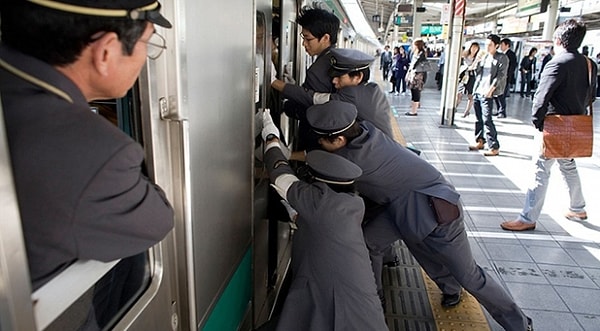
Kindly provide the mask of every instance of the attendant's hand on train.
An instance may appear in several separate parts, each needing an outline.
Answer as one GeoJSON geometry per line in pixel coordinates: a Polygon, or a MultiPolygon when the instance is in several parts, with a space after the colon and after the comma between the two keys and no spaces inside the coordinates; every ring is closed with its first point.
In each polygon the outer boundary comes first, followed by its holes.
{"type": "Polygon", "coordinates": [[[279,131],[275,125],[272,118],[270,114],[270,110],[266,109],[263,113],[263,121],[262,138],[266,141],[268,136],[272,135],[276,137],[277,138],[279,138],[279,131]]]}

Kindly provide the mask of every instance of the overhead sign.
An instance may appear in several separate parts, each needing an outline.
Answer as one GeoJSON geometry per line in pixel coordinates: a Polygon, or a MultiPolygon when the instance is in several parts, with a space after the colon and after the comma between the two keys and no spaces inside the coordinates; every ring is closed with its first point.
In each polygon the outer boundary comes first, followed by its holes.
{"type": "Polygon", "coordinates": [[[518,0],[517,12],[516,16],[521,17],[533,15],[541,13],[546,12],[550,0],[518,0]]]}
{"type": "Polygon", "coordinates": [[[442,25],[424,25],[422,26],[421,27],[421,35],[438,35],[442,34],[443,30],[442,25]]]}

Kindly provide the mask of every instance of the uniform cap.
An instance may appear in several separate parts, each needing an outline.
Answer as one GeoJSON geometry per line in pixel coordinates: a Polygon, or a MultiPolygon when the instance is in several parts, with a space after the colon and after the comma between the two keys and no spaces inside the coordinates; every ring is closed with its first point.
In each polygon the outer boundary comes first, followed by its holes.
{"type": "Polygon", "coordinates": [[[307,119],[313,131],[319,135],[328,136],[336,135],[348,129],[356,122],[357,114],[357,109],[353,104],[336,100],[332,100],[326,103],[312,106],[307,109],[307,119]]]}
{"type": "Polygon", "coordinates": [[[134,20],[145,20],[163,27],[170,28],[172,27],[171,23],[164,17],[160,13],[161,4],[155,0],[116,0],[110,1],[88,0],[26,0],[32,3],[45,7],[75,14],[104,17],[119,18],[128,18],[134,20]]]}
{"type": "Polygon", "coordinates": [[[368,68],[374,60],[375,58],[361,51],[353,49],[334,48],[330,50],[330,58],[331,66],[329,70],[329,75],[332,77],[337,77],[351,72],[363,70],[368,68]]]}
{"type": "Polygon", "coordinates": [[[348,185],[353,183],[355,179],[361,176],[362,172],[361,168],[352,162],[338,155],[321,150],[313,150],[306,154],[306,161],[310,169],[312,175],[318,180],[327,183],[342,185],[348,185]]]}

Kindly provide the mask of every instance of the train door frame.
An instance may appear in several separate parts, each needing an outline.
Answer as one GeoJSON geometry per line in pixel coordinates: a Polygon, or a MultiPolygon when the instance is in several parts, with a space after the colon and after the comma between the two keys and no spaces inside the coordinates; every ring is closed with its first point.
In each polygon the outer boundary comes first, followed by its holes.
{"type": "Polygon", "coordinates": [[[4,117],[2,109],[2,102],[0,99],[0,169],[0,211],[3,215],[2,226],[0,233],[0,330],[35,330],[35,325],[33,315],[33,306],[30,295],[31,289],[27,260],[15,187],[12,174],[10,158],[4,123],[4,117]]]}

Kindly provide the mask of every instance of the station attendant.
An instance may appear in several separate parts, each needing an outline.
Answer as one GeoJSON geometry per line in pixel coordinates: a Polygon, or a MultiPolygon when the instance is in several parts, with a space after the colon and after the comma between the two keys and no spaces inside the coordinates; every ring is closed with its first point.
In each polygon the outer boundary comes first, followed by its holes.
{"type": "Polygon", "coordinates": [[[463,221],[463,212],[459,194],[437,169],[415,154],[397,143],[368,122],[356,123],[356,108],[351,104],[338,101],[331,101],[327,104],[311,106],[306,115],[314,131],[321,136],[319,141],[323,149],[344,157],[358,165],[362,170],[362,174],[356,181],[358,192],[379,204],[385,206],[385,210],[363,227],[366,243],[369,249],[378,289],[382,288],[381,274],[382,252],[393,242],[401,238],[420,264],[445,294],[459,294],[462,286],[480,302],[497,322],[507,330],[532,330],[531,321],[522,311],[507,292],[475,262],[468,241],[463,221]]]}
{"type": "Polygon", "coordinates": [[[173,227],[173,211],[162,190],[142,173],[144,152],[141,146],[111,123],[89,110],[88,101],[123,97],[135,82],[148,57],[159,56],[165,47],[164,40],[156,34],[155,25],[168,28],[172,26],[160,13],[160,4],[153,0],[124,0],[112,1],[76,0],[49,1],[1,0],[0,5],[1,36],[0,55],[0,90],[10,153],[33,290],[39,288],[78,259],[109,261],[141,253],[164,238],[173,227]]]}
{"type": "Polygon", "coordinates": [[[340,156],[319,150],[310,151],[305,157],[311,178],[300,180],[289,165],[287,159],[281,151],[278,137],[279,133],[268,112],[264,112],[262,136],[266,143],[264,160],[272,184],[280,195],[297,211],[296,230],[293,237],[292,260],[292,283],[277,324],[277,330],[286,331],[355,330],[387,331],[383,311],[376,292],[374,277],[370,267],[369,253],[363,238],[361,224],[364,212],[363,200],[354,193],[354,180],[363,173],[358,166],[340,156]]]}

